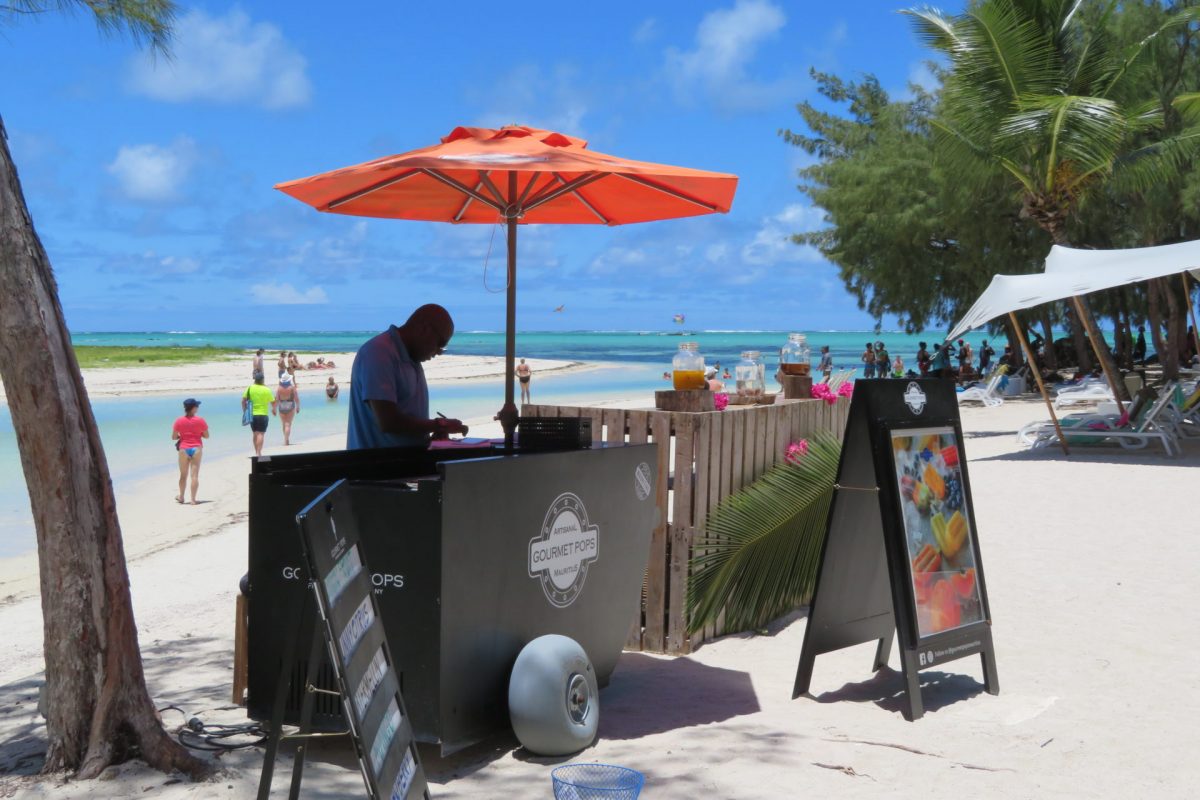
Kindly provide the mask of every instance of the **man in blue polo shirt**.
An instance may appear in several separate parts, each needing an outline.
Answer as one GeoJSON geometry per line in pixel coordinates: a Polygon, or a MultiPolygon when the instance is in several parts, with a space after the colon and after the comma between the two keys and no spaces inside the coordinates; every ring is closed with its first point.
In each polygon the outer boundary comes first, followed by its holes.
{"type": "Polygon", "coordinates": [[[432,437],[437,438],[453,433],[467,433],[467,427],[459,420],[440,417],[430,419],[428,389],[422,363],[442,353],[454,333],[454,323],[446,309],[433,303],[417,308],[402,326],[392,325],[388,330],[369,340],[359,350],[352,367],[347,449],[426,446],[432,437]]]}

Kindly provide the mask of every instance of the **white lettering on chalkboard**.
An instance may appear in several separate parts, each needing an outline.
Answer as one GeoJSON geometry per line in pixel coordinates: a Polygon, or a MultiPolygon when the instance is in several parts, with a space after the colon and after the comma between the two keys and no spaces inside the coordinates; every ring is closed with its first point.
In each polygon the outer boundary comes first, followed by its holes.
{"type": "Polygon", "coordinates": [[[355,691],[354,697],[357,710],[360,717],[364,715],[376,691],[387,673],[388,665],[382,648],[380,648],[369,664],[355,691]]]}
{"type": "Polygon", "coordinates": [[[374,621],[375,617],[370,595],[363,600],[354,613],[339,637],[339,642],[343,658],[344,665],[348,665],[355,649],[374,621]]]}
{"type": "Polygon", "coordinates": [[[400,726],[402,717],[394,698],[382,719],[371,748],[371,763],[377,777],[382,769],[396,733],[400,726]]]}
{"type": "Polygon", "coordinates": [[[354,546],[348,550],[329,572],[324,581],[330,605],[335,604],[338,598],[353,578],[359,575],[363,569],[358,547],[354,546]]]}
{"type": "Polygon", "coordinates": [[[392,790],[390,800],[406,800],[410,788],[416,771],[416,763],[411,750],[408,750],[402,763],[392,790]]]}

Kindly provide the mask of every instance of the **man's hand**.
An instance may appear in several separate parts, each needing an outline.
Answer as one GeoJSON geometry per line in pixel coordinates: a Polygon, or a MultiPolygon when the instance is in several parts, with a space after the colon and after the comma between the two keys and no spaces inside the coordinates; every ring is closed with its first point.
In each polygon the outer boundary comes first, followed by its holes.
{"type": "Polygon", "coordinates": [[[434,425],[433,436],[434,439],[444,439],[453,433],[459,433],[465,435],[468,431],[468,427],[459,420],[452,418],[439,417],[432,420],[434,425]]]}

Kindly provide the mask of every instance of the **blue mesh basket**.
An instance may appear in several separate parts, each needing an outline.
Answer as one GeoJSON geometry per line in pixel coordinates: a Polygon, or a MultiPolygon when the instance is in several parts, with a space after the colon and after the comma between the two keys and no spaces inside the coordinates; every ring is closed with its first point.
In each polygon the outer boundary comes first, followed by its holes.
{"type": "Polygon", "coordinates": [[[638,771],[620,766],[600,764],[568,764],[554,769],[551,774],[555,800],[637,800],[646,778],[638,771]]]}

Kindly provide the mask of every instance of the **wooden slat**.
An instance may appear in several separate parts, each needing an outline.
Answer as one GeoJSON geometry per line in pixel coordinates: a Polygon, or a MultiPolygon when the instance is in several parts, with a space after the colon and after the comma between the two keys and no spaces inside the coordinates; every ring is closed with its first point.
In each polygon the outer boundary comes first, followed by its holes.
{"type": "Polygon", "coordinates": [[[790,429],[790,421],[795,404],[788,404],[778,409],[778,417],[776,425],[776,434],[774,438],[774,459],[773,463],[777,463],[783,459],[788,444],[792,441],[789,437],[790,429]]]}
{"type": "Polygon", "coordinates": [[[644,410],[629,410],[627,413],[627,423],[629,431],[629,442],[632,444],[638,444],[647,443],[649,435],[649,421],[648,412],[644,410]]]}
{"type": "Polygon", "coordinates": [[[746,433],[746,416],[741,410],[733,412],[732,446],[730,466],[731,470],[730,493],[736,493],[747,483],[745,468],[744,450],[746,433]]]}
{"type": "Polygon", "coordinates": [[[580,416],[586,416],[591,419],[592,433],[592,437],[593,441],[604,441],[603,434],[603,409],[597,408],[582,408],[578,411],[580,416]]]}
{"type": "MultiPolygon", "coordinates": [[[[715,471],[712,450],[714,414],[697,414],[695,454],[695,479],[692,502],[693,510],[693,528],[697,535],[703,532],[709,509],[711,474],[715,471]]],[[[694,648],[705,639],[705,631],[701,630],[691,636],[690,650],[694,648]]],[[[686,579],[691,580],[693,576],[690,567],[686,579]]],[[[685,629],[687,624],[686,608],[684,617],[685,629]]]]}
{"type": "Polygon", "coordinates": [[[657,480],[656,503],[658,510],[658,520],[651,538],[651,549],[648,561],[643,646],[646,650],[662,652],[665,646],[665,625],[667,578],[667,529],[668,521],[667,506],[668,496],[667,477],[669,469],[670,447],[670,413],[649,412],[651,432],[654,442],[658,445],[656,471],[657,480]]]}
{"type": "Polygon", "coordinates": [[[602,418],[606,429],[604,441],[609,443],[622,444],[625,442],[625,410],[618,408],[607,408],[603,410],[602,418]]]}
{"type": "Polygon", "coordinates": [[[763,466],[764,470],[774,465],[778,458],[776,453],[777,447],[778,421],[783,409],[778,406],[772,405],[766,407],[766,434],[763,438],[764,442],[764,451],[763,466]]]}
{"type": "Polygon", "coordinates": [[[686,413],[672,413],[672,420],[675,431],[675,476],[673,494],[668,586],[666,652],[676,654],[685,652],[686,625],[684,608],[691,539],[695,441],[695,415],[686,413]]]}
{"type": "Polygon", "coordinates": [[[743,446],[744,470],[744,485],[748,485],[758,478],[757,464],[758,465],[757,443],[759,438],[759,415],[755,413],[755,409],[752,405],[742,414],[746,419],[743,446]]]}
{"type": "Polygon", "coordinates": [[[727,414],[722,415],[720,454],[720,486],[718,494],[718,500],[722,500],[730,494],[733,452],[734,416],[727,414]]]}
{"type": "Polygon", "coordinates": [[[759,416],[758,433],[756,444],[756,478],[763,474],[769,462],[768,451],[770,442],[769,419],[772,410],[770,406],[765,406],[754,409],[759,416]]]}

